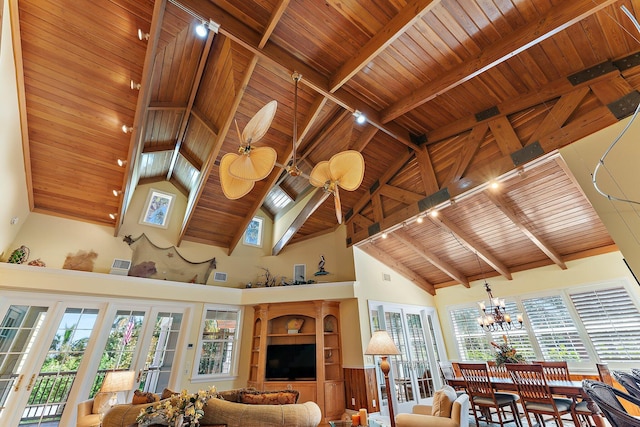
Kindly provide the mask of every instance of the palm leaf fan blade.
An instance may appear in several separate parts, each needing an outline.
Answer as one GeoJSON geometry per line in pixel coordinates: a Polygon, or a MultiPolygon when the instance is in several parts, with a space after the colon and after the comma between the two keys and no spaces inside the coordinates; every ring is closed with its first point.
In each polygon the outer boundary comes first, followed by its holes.
{"type": "Polygon", "coordinates": [[[309,177],[310,184],[316,187],[323,187],[327,181],[331,180],[329,165],[329,161],[322,161],[315,165],[310,174],[310,179],[309,177]]]}
{"type": "Polygon", "coordinates": [[[277,152],[272,147],[258,147],[251,149],[250,153],[240,155],[230,163],[228,171],[230,175],[238,179],[244,180],[257,181],[266,178],[271,172],[275,164],[277,157],[277,152]]]}
{"type": "Polygon", "coordinates": [[[348,150],[335,154],[329,161],[329,167],[331,180],[337,182],[339,186],[348,191],[355,191],[360,185],[364,176],[364,158],[360,152],[353,150],[348,150]]]}
{"type": "Polygon", "coordinates": [[[339,225],[342,223],[342,214],[341,203],[339,194],[339,190],[338,186],[336,186],[333,193],[334,197],[334,201],[336,217],[339,225]]]}
{"type": "Polygon", "coordinates": [[[272,100],[260,109],[250,120],[242,132],[242,144],[248,144],[259,140],[265,135],[269,128],[277,110],[277,101],[272,100]]]}
{"type": "Polygon", "coordinates": [[[226,198],[232,200],[238,199],[249,193],[254,188],[254,181],[238,179],[233,176],[229,173],[229,165],[240,157],[239,155],[232,153],[228,153],[222,157],[220,162],[219,173],[221,183],[221,187],[226,198]]]}

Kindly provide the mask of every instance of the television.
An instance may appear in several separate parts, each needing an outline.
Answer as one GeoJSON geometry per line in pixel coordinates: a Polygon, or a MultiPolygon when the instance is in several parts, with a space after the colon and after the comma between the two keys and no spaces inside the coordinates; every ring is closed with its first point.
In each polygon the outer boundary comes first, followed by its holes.
{"type": "Polygon", "coordinates": [[[271,344],[267,346],[266,357],[266,365],[265,380],[277,381],[278,380],[316,380],[316,344],[271,344]]]}

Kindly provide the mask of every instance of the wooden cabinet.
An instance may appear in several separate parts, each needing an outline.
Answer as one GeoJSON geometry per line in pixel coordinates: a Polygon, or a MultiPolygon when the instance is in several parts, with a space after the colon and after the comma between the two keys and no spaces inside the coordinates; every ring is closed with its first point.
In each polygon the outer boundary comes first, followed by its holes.
{"type": "Polygon", "coordinates": [[[261,304],[255,307],[248,385],[261,390],[273,390],[294,389],[300,392],[299,402],[314,401],[320,406],[325,420],[340,418],[345,409],[345,396],[339,316],[339,302],[331,301],[309,301],[305,302],[261,304]],[[315,344],[315,380],[304,379],[296,380],[285,378],[269,379],[267,367],[267,350],[270,345],[289,345],[292,344],[315,344]],[[290,330],[295,324],[302,322],[299,330],[290,330]]]}

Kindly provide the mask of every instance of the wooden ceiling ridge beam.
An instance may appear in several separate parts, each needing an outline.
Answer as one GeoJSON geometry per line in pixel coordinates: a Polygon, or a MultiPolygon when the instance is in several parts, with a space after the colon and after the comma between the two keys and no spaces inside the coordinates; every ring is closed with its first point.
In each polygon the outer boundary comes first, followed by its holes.
{"type": "Polygon", "coordinates": [[[402,262],[398,260],[382,249],[372,243],[367,243],[367,244],[359,246],[360,249],[376,260],[392,269],[430,294],[435,295],[436,291],[434,285],[426,280],[421,275],[405,266],[402,262]]]}
{"type": "Polygon", "coordinates": [[[341,67],[330,79],[329,88],[330,92],[334,92],[343,85],[379,54],[417,22],[423,16],[441,1],[439,0],[412,0],[362,47],[358,50],[357,54],[353,56],[346,62],[341,67]]]}
{"type": "MultiPolygon", "coordinates": [[[[206,159],[197,183],[194,189],[196,195],[192,198],[188,199],[185,215],[178,240],[178,247],[184,236],[197,206],[205,187],[223,143],[230,128],[240,103],[248,86],[249,82],[257,64],[258,58],[254,55],[251,59],[246,69],[240,86],[235,95],[233,103],[229,109],[217,136],[216,140],[206,159]]],[[[241,232],[237,230],[230,245],[229,254],[230,254],[239,241],[250,220],[260,207],[259,205],[250,211],[249,221],[245,218],[244,224],[240,226],[241,232]]],[[[260,205],[263,201],[264,200],[260,200],[260,205]]]]}
{"type": "Polygon", "coordinates": [[[271,15],[268,23],[266,27],[258,44],[258,48],[261,49],[265,46],[289,4],[290,0],[279,0],[279,2],[276,6],[271,15]]]}
{"type": "Polygon", "coordinates": [[[574,0],[549,9],[546,15],[504,37],[499,41],[491,45],[474,58],[463,62],[459,67],[448,71],[441,76],[415,90],[410,94],[381,112],[381,123],[386,123],[398,117],[498,65],[510,58],[551,37],[563,30],[614,3],[618,0],[603,0],[599,2],[592,0],[574,0]]]}
{"type": "Polygon", "coordinates": [[[262,59],[290,73],[296,71],[303,75],[303,83],[308,87],[351,112],[360,111],[366,115],[368,122],[404,144],[414,149],[418,146],[411,140],[408,130],[394,123],[381,123],[379,112],[356,97],[341,89],[331,92],[329,88],[329,78],[296,57],[286,50],[271,42],[267,42],[261,49],[260,44],[263,36],[259,34],[212,2],[205,2],[198,0],[179,0],[183,6],[202,16],[209,17],[220,25],[219,33],[228,37],[262,59]]]}
{"type": "Polygon", "coordinates": [[[150,84],[153,76],[153,64],[156,54],[163,21],[166,4],[166,0],[158,0],[154,4],[150,28],[149,32],[150,36],[147,45],[143,66],[144,71],[141,80],[141,88],[139,92],[136,107],[133,128],[127,158],[126,171],[123,177],[123,195],[120,199],[119,215],[114,228],[114,236],[118,236],[135,189],[134,182],[137,182],[137,176],[134,181],[134,174],[138,171],[134,164],[137,163],[144,146],[144,125],[146,121],[148,113],[146,107],[149,103],[151,96],[150,84]]]}
{"type": "Polygon", "coordinates": [[[529,239],[549,258],[562,269],[568,269],[560,254],[541,237],[521,220],[520,216],[509,204],[505,197],[491,190],[485,190],[484,193],[505,216],[529,239]]]}
{"type": "Polygon", "coordinates": [[[421,200],[424,199],[425,195],[417,193],[387,184],[381,186],[380,195],[387,197],[400,202],[407,205],[412,203],[416,203],[421,200]]]}
{"type": "MultiPolygon", "coordinates": [[[[170,180],[172,178],[174,169],[180,152],[191,116],[191,112],[203,77],[208,57],[212,47],[214,38],[217,34],[213,31],[208,31],[208,35],[199,58],[199,62],[194,76],[185,111],[182,117],[177,136],[174,150],[170,160],[169,167],[167,173],[167,179],[170,180]]],[[[222,43],[217,43],[218,47],[222,45],[222,43]]]]}
{"type": "Polygon", "coordinates": [[[277,256],[303,225],[306,221],[322,204],[329,196],[331,194],[318,187],[314,193],[278,241],[272,249],[272,256],[277,256]]]}
{"type": "Polygon", "coordinates": [[[462,246],[483,260],[496,271],[508,280],[512,280],[512,275],[509,268],[488,251],[484,249],[474,242],[472,238],[463,231],[453,222],[441,214],[434,217],[430,215],[426,216],[436,225],[447,232],[451,233],[462,246]]]}
{"type": "Polygon", "coordinates": [[[411,236],[404,230],[398,230],[388,235],[398,240],[404,245],[453,279],[456,280],[469,289],[470,285],[468,278],[464,276],[461,272],[451,265],[437,256],[437,255],[427,249],[427,247],[411,236]]]}

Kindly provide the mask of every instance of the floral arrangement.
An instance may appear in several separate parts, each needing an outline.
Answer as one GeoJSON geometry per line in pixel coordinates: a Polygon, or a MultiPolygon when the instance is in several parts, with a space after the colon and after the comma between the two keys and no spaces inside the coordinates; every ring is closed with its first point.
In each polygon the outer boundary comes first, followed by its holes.
{"type": "Polygon", "coordinates": [[[499,344],[491,341],[491,345],[496,348],[496,364],[500,366],[505,363],[521,363],[525,362],[524,357],[520,354],[518,354],[516,349],[508,343],[508,339],[506,335],[503,335],[503,343],[499,344]]]}
{"type": "Polygon", "coordinates": [[[136,419],[139,425],[146,425],[160,423],[173,426],[195,427],[199,426],[199,420],[203,417],[204,413],[203,409],[209,399],[217,396],[216,388],[213,386],[206,390],[201,390],[196,393],[189,393],[185,390],[168,398],[142,409],[136,419]]]}

